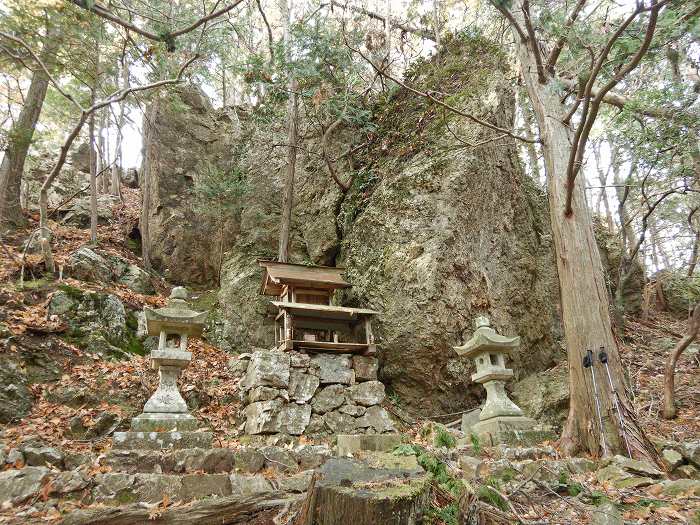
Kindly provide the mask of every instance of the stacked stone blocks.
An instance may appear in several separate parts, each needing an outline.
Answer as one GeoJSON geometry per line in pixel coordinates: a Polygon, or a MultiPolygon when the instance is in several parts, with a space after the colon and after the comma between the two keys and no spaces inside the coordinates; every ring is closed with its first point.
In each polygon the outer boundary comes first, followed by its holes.
{"type": "Polygon", "coordinates": [[[243,374],[241,382],[241,395],[244,402],[245,433],[250,435],[263,434],[278,434],[323,436],[333,434],[380,434],[394,431],[394,427],[386,411],[381,405],[385,397],[385,386],[377,380],[378,364],[376,358],[363,356],[320,354],[311,355],[303,353],[260,350],[250,354],[241,354],[233,366],[243,374]]]}

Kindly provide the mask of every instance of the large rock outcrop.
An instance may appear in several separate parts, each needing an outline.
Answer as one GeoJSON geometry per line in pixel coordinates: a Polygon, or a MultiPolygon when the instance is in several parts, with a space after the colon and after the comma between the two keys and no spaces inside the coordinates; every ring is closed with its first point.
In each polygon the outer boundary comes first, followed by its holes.
{"type": "Polygon", "coordinates": [[[188,85],[165,92],[150,105],[144,119],[144,160],[142,170],[142,183],[143,205],[141,223],[144,256],[156,270],[163,272],[170,281],[182,283],[214,283],[218,276],[221,251],[229,246],[235,221],[219,218],[195,207],[192,192],[196,181],[206,173],[218,170],[226,172],[233,167],[238,134],[237,117],[226,111],[214,111],[207,97],[197,88],[188,85]]]}
{"type": "MultiPolygon", "coordinates": [[[[345,304],[371,307],[381,311],[375,331],[380,343],[380,376],[390,394],[422,414],[453,412],[476,404],[484,389],[470,382],[471,363],[457,358],[452,348],[471,334],[473,317],[487,314],[500,333],[522,336],[522,348],[514,357],[513,367],[518,377],[547,368],[565,356],[559,344],[558,291],[546,200],[543,191],[522,172],[514,140],[438,109],[405,90],[397,90],[389,100],[376,105],[373,112],[374,133],[354,136],[352,128],[339,129],[330,140],[334,158],[369,139],[369,144],[345,163],[338,162],[339,177],[353,182],[345,194],[333,183],[320,156],[318,139],[307,139],[298,159],[290,256],[291,262],[344,265],[353,288],[340,298],[345,304]]],[[[266,109],[264,125],[244,125],[239,142],[246,151],[237,159],[247,184],[223,266],[219,304],[209,322],[208,337],[227,350],[241,351],[270,346],[274,336],[266,298],[259,295],[260,272],[256,258],[275,258],[285,160],[284,107],[266,109]]],[[[497,48],[482,40],[453,40],[442,64],[427,61],[408,74],[410,83],[424,89],[454,94],[451,103],[485,117],[496,126],[511,127],[514,110],[514,95],[506,90],[506,65],[497,48]]],[[[196,238],[200,225],[189,222],[176,192],[151,210],[151,224],[166,237],[164,217],[177,215],[196,238]]],[[[181,246],[190,262],[182,267],[197,268],[208,255],[197,238],[191,242],[180,233],[181,246]]],[[[200,150],[181,150],[179,158],[194,158],[200,150]]],[[[163,244],[153,245],[150,253],[164,253],[163,244]]],[[[302,119],[304,134],[314,137],[302,119]]],[[[158,156],[174,155],[167,150],[158,156]]]]}

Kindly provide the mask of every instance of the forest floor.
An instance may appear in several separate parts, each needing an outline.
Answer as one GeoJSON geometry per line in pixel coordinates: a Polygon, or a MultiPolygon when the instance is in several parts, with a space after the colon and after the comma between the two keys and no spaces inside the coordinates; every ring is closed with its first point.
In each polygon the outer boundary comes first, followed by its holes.
{"type": "MultiPolygon", "coordinates": [[[[70,421],[81,416],[86,427],[90,427],[99,415],[108,411],[124,416],[123,427],[128,426],[127,414],[142,407],[157,376],[149,366],[147,357],[136,355],[124,360],[103,360],[67,342],[61,335],[64,328],[59,321],[48,316],[47,303],[58,286],[44,278],[41,258],[38,253],[23,254],[23,245],[37,226],[37,217],[31,217],[28,227],[2,239],[0,250],[0,331],[1,353],[13,353],[50,340],[66,358],[59,381],[31,386],[34,403],[30,413],[19,421],[1,426],[0,441],[6,448],[15,446],[29,436],[36,436],[46,443],[68,451],[102,453],[110,448],[110,438],[92,441],[70,439],[70,421]],[[101,403],[91,406],[68,406],[55,400],[55,389],[69,389],[82,393],[101,392],[101,403]],[[132,396],[128,408],[116,397],[132,396]],[[24,270],[24,283],[19,283],[22,266],[24,270]]],[[[690,346],[678,363],[676,381],[677,419],[665,420],[661,417],[664,364],[669,351],[686,330],[686,321],[673,318],[664,313],[654,312],[645,319],[628,318],[619,342],[634,404],[642,425],[650,437],[683,442],[700,437],[700,383],[698,379],[700,356],[697,345],[690,346]]],[[[195,357],[181,379],[185,395],[196,395],[198,400],[194,415],[213,429],[217,446],[236,446],[239,404],[237,382],[227,365],[230,355],[201,340],[189,342],[195,357]]],[[[632,523],[694,523],[700,498],[663,496],[645,489],[617,489],[606,483],[599,483],[591,472],[576,479],[588,492],[625,504],[624,518],[632,523]]],[[[138,223],[139,190],[125,190],[125,204],[115,206],[113,222],[98,227],[99,248],[136,264],[141,262],[128,235],[138,223]]],[[[588,519],[574,496],[544,490],[527,504],[517,501],[515,506],[523,522],[551,517],[550,523],[586,523],[588,519]]],[[[97,290],[112,293],[133,308],[164,305],[170,286],[162,280],[154,282],[157,293],[151,296],[138,294],[121,285],[84,282],[65,278],[64,283],[85,290],[97,290]]],[[[52,223],[54,256],[59,266],[79,247],[89,243],[89,230],[52,223]]],[[[452,504],[450,495],[438,490],[434,497],[434,523],[451,522],[451,517],[438,511],[452,504]]],[[[426,422],[418,421],[413,427],[403,429],[420,444],[420,429],[426,422]]],[[[18,509],[0,508],[0,521],[9,520],[18,509]]],[[[48,514],[38,521],[58,521],[60,516],[48,514]]],[[[18,467],[6,464],[5,469],[18,467]]]]}

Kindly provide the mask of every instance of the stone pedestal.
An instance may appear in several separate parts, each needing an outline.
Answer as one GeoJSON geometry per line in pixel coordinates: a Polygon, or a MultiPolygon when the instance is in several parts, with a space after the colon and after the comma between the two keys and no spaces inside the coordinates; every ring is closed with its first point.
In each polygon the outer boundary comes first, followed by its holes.
{"type": "Polygon", "coordinates": [[[508,396],[505,390],[505,382],[513,377],[513,371],[505,367],[505,357],[519,347],[520,337],[505,337],[498,334],[491,328],[487,317],[478,317],[475,322],[476,329],[472,337],[465,345],[455,348],[458,354],[470,357],[476,362],[477,372],[471,376],[473,381],[484,385],[487,395],[486,401],[478,414],[478,422],[474,421],[476,412],[463,427],[469,425],[469,432],[476,435],[482,444],[490,446],[502,443],[515,444],[531,444],[548,438],[550,434],[547,430],[535,430],[536,421],[525,416],[522,411],[508,396]]]}

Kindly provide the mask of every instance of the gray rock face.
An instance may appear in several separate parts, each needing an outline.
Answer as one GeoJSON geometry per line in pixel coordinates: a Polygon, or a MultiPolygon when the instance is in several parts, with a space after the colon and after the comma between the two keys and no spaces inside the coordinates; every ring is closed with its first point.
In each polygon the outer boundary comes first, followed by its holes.
{"type": "Polygon", "coordinates": [[[311,360],[311,365],[313,373],[317,373],[320,379],[321,384],[328,384],[332,383],[345,384],[353,384],[355,377],[354,371],[351,368],[351,361],[350,357],[343,355],[316,354],[311,360]]]}
{"type": "Polygon", "coordinates": [[[325,445],[301,445],[295,448],[295,454],[297,455],[299,462],[299,466],[301,470],[307,470],[317,468],[326,462],[333,455],[329,447],[325,445]]]}
{"type": "Polygon", "coordinates": [[[366,411],[366,408],[362,406],[350,405],[345,405],[340,408],[340,412],[353,416],[358,417],[364,415],[366,411]]]}
{"type": "Polygon", "coordinates": [[[290,399],[298,403],[307,403],[314,395],[320,383],[319,377],[302,372],[297,369],[292,369],[290,377],[289,392],[290,399]]]}
{"type": "Polygon", "coordinates": [[[104,258],[91,249],[86,247],[81,247],[70,255],[67,261],[65,269],[67,275],[76,279],[86,281],[110,282],[113,277],[112,269],[104,258]]]}
{"type": "Polygon", "coordinates": [[[265,467],[281,472],[296,472],[298,469],[298,463],[294,454],[288,450],[284,448],[276,446],[270,446],[268,447],[264,447],[259,451],[265,459],[265,467]]]}
{"type": "Polygon", "coordinates": [[[90,248],[83,246],[70,255],[66,264],[65,271],[67,275],[76,279],[91,282],[114,282],[125,285],[137,293],[149,294],[154,292],[150,277],[147,272],[123,259],[113,255],[101,254],[90,248]]]}
{"type": "Polygon", "coordinates": [[[80,472],[76,471],[65,471],[53,475],[51,479],[51,493],[54,494],[63,495],[85,489],[90,483],[89,479],[80,472]]]}
{"type": "MultiPolygon", "coordinates": [[[[157,270],[164,272],[170,280],[185,283],[211,283],[219,274],[220,243],[211,241],[220,237],[219,217],[210,216],[194,206],[190,199],[182,198],[192,190],[196,180],[213,170],[229,171],[236,166],[235,149],[240,135],[223,111],[214,111],[204,94],[194,85],[184,85],[175,89],[170,97],[157,97],[147,109],[144,121],[144,161],[141,173],[141,185],[144,203],[140,227],[143,240],[143,248],[157,270]]],[[[229,250],[236,233],[238,220],[232,215],[223,225],[223,251],[229,250]]]]}
{"type": "Polygon", "coordinates": [[[700,468],[700,441],[690,441],[683,444],[681,452],[686,460],[694,465],[698,468],[700,468]]]}
{"type": "Polygon", "coordinates": [[[265,457],[255,448],[248,447],[240,449],[235,452],[235,457],[234,462],[236,470],[247,473],[253,473],[258,472],[263,469],[265,461],[265,457]]]}
{"type": "Polygon", "coordinates": [[[376,433],[390,432],[394,432],[395,428],[388,414],[385,409],[379,406],[373,406],[368,408],[366,412],[362,417],[358,418],[356,423],[358,427],[365,428],[372,428],[376,433]]]}
{"type": "Polygon", "coordinates": [[[290,360],[289,355],[281,352],[269,351],[258,351],[253,353],[243,381],[244,388],[250,388],[254,386],[265,386],[281,388],[285,388],[289,386],[290,370],[290,360]]]}
{"type": "Polygon", "coordinates": [[[126,329],[126,311],[121,301],[115,295],[96,292],[83,292],[72,289],[67,291],[59,290],[53,294],[48,307],[49,315],[58,315],[72,327],[86,333],[101,333],[112,339],[124,337],[126,329]]]}
{"type": "Polygon", "coordinates": [[[561,427],[566,418],[569,401],[568,374],[567,366],[560,366],[553,369],[528,376],[513,385],[511,395],[512,399],[523,411],[527,416],[556,427],[561,427]]]}
{"type": "Polygon", "coordinates": [[[385,387],[380,381],[367,381],[352,386],[347,389],[346,394],[347,398],[356,404],[368,407],[369,406],[380,404],[385,399],[385,387]]]}
{"type": "Polygon", "coordinates": [[[353,417],[339,411],[331,411],[333,412],[328,412],[323,416],[323,420],[327,428],[332,432],[336,434],[347,434],[354,433],[358,426],[359,420],[357,420],[353,417]]]}
{"type": "MultiPolygon", "coordinates": [[[[363,152],[363,162],[345,196],[316,177],[320,164],[308,155],[304,170],[300,169],[295,204],[290,261],[343,265],[353,287],[337,297],[341,304],[367,306],[382,312],[374,324],[374,332],[382,347],[379,377],[406,405],[440,413],[458,411],[477,404],[482,392],[471,384],[472,365],[453,358],[452,346],[462,342],[475,316],[488,314],[498,332],[521,335],[523,344],[511,363],[519,378],[552,367],[564,354],[558,349],[557,280],[545,193],[522,172],[515,144],[489,144],[476,150],[463,148],[441,121],[433,119],[425,126],[426,102],[418,101],[414,109],[407,108],[401,94],[377,108],[375,124],[380,138],[363,152]],[[415,141],[409,139],[416,128],[421,130],[415,141]]],[[[244,167],[251,185],[243,200],[239,234],[225,261],[221,292],[222,318],[229,321],[229,345],[269,346],[274,338],[271,327],[262,324],[266,314],[265,298],[257,296],[260,274],[254,258],[276,254],[278,205],[269,203],[269,188],[281,188],[282,163],[271,160],[257,144],[269,144],[270,137],[255,130],[245,131],[251,138],[244,167]]],[[[491,52],[480,50],[483,62],[456,78],[449,76],[454,88],[508,129],[512,124],[514,96],[504,89],[504,71],[491,52]]],[[[464,136],[482,136],[483,130],[460,118],[448,125],[464,136]]],[[[330,147],[342,154],[357,137],[349,130],[334,137],[330,147]]],[[[431,81],[423,76],[411,80],[426,89],[444,89],[438,72],[431,81]]],[[[284,126],[279,126],[274,140],[282,143],[284,126]]],[[[483,45],[469,41],[465,47],[483,45]]]]}
{"type": "Polygon", "coordinates": [[[18,504],[37,494],[50,473],[49,469],[42,467],[26,467],[21,469],[17,469],[0,472],[0,503],[9,502],[13,504],[18,504]]]}
{"type": "Polygon", "coordinates": [[[270,387],[263,386],[259,386],[251,389],[248,393],[248,402],[251,403],[259,401],[266,401],[274,399],[277,397],[282,395],[282,391],[286,394],[286,390],[282,390],[270,387]]]}
{"type": "MultiPolygon", "coordinates": [[[[90,200],[88,197],[83,197],[72,202],[67,209],[65,215],[62,220],[63,223],[72,225],[83,229],[89,228],[91,219],[90,200]]],[[[97,200],[97,216],[99,224],[106,224],[112,221],[114,217],[112,207],[118,202],[118,198],[110,195],[98,195],[97,200]]]]}
{"type": "Polygon", "coordinates": [[[250,404],[245,408],[244,413],[246,418],[245,431],[246,434],[251,434],[271,433],[278,432],[280,428],[279,414],[283,404],[282,400],[276,399],[274,400],[257,402],[250,404]]]}
{"type": "Polygon", "coordinates": [[[0,423],[6,423],[23,417],[29,413],[33,404],[33,397],[28,387],[28,379],[26,374],[18,363],[9,360],[3,361],[0,367],[0,423]]]}
{"type": "Polygon", "coordinates": [[[27,465],[32,466],[53,466],[62,469],[64,456],[60,450],[52,447],[24,447],[22,450],[27,465]]]}
{"type": "Polygon", "coordinates": [[[378,360],[373,357],[358,356],[354,355],[352,358],[352,366],[355,371],[355,377],[358,382],[365,381],[377,381],[378,365],[378,360]]]}
{"type": "Polygon", "coordinates": [[[311,403],[314,412],[317,413],[323,414],[341,406],[345,403],[345,388],[341,385],[333,384],[322,389],[316,394],[311,403]]]}
{"type": "Polygon", "coordinates": [[[246,497],[269,492],[273,490],[271,482],[261,475],[248,476],[240,474],[230,474],[230,481],[233,494],[239,494],[243,497],[246,497]]]}
{"type": "Polygon", "coordinates": [[[126,187],[133,188],[139,188],[139,177],[138,170],[134,168],[129,168],[121,173],[121,181],[126,187]]]}
{"type": "Polygon", "coordinates": [[[301,435],[309,424],[312,410],[311,406],[307,404],[301,405],[291,403],[284,407],[280,415],[279,426],[281,431],[291,435],[301,435]]]}

